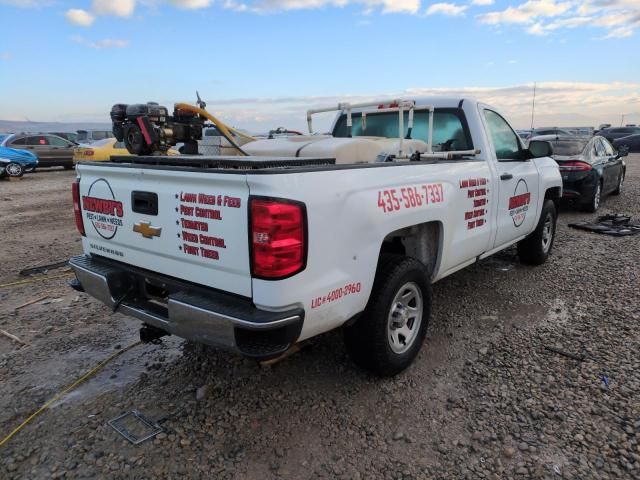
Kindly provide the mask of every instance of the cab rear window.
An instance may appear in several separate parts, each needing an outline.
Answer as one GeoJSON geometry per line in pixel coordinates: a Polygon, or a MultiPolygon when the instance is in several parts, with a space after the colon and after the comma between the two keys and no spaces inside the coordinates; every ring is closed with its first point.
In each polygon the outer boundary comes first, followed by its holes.
{"type": "MultiPolygon", "coordinates": [[[[473,149],[473,145],[465,116],[461,109],[451,108],[435,109],[434,116],[433,139],[433,151],[466,150],[473,149]]],[[[377,113],[373,112],[367,112],[365,121],[363,126],[361,113],[352,113],[352,136],[370,136],[392,138],[399,138],[399,114],[395,112],[377,113]]],[[[412,139],[417,139],[428,142],[429,114],[428,110],[419,110],[414,112],[414,125],[411,136],[412,139]]],[[[348,137],[346,114],[342,114],[337,122],[333,133],[335,137],[348,137]]],[[[401,135],[406,138],[408,129],[408,112],[404,112],[404,130],[401,135]]]]}

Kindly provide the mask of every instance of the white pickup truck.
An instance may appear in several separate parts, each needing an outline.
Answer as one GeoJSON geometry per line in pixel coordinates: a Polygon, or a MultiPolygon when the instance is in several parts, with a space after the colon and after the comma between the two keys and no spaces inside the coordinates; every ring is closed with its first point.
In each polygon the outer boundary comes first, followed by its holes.
{"type": "Polygon", "coordinates": [[[293,344],[343,326],[346,346],[355,363],[381,376],[395,375],[412,363],[423,343],[430,317],[431,283],[516,243],[522,262],[542,265],[552,249],[562,181],[548,143],[532,141],[526,149],[512,127],[493,107],[467,98],[431,98],[348,105],[308,112],[310,135],[260,140],[242,146],[248,157],[166,156],[131,156],[78,165],[73,191],[76,220],[85,253],[69,260],[77,276],[76,286],[114,309],[142,320],[141,336],[148,339],[169,333],[259,359],[272,358],[286,352],[293,344]],[[337,110],[331,135],[314,135],[311,118],[316,112],[337,110]]]}

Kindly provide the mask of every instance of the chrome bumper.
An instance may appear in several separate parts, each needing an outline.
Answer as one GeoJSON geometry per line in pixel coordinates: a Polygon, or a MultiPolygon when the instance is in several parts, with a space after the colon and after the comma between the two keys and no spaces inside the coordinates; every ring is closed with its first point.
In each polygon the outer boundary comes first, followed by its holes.
{"type": "Polygon", "coordinates": [[[298,309],[282,312],[274,312],[259,310],[247,299],[192,285],[114,261],[84,255],[71,258],[69,262],[83,290],[114,310],[140,319],[144,323],[189,340],[234,351],[254,358],[270,358],[287,350],[299,337],[304,317],[304,310],[298,309]],[[149,284],[169,292],[161,303],[147,292],[149,284]]]}

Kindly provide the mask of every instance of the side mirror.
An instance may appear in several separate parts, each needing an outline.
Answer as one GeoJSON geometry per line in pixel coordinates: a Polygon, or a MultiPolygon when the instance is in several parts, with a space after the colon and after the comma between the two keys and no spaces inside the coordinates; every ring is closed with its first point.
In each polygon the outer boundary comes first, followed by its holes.
{"type": "Polygon", "coordinates": [[[528,150],[531,157],[532,158],[550,157],[553,153],[553,149],[550,143],[546,141],[538,140],[531,140],[529,143],[528,150]]]}
{"type": "Polygon", "coordinates": [[[617,158],[629,156],[628,155],[629,153],[629,146],[625,145],[623,145],[618,148],[617,158]]]}

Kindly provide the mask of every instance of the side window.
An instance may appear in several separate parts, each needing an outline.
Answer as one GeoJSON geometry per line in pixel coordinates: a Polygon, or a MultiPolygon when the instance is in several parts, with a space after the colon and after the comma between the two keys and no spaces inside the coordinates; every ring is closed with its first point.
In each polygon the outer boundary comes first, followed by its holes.
{"type": "Polygon", "coordinates": [[[68,147],[70,143],[62,138],[55,136],[47,136],[46,139],[47,139],[49,144],[53,146],[62,147],[68,147]]]}
{"type": "Polygon", "coordinates": [[[498,160],[507,159],[512,159],[517,158],[520,150],[520,145],[517,134],[511,128],[503,118],[495,112],[488,110],[484,110],[484,114],[488,129],[492,139],[498,160]]]}
{"type": "Polygon", "coordinates": [[[26,145],[26,137],[22,137],[14,140],[10,142],[10,145],[26,145]]]}
{"type": "Polygon", "coordinates": [[[606,155],[605,149],[604,148],[600,139],[596,139],[594,143],[595,151],[596,156],[601,157],[606,155]]]}
{"type": "Polygon", "coordinates": [[[46,137],[40,136],[29,136],[31,137],[26,137],[26,145],[36,146],[47,145],[48,145],[48,143],[45,138],[46,137]]]}
{"type": "Polygon", "coordinates": [[[605,152],[605,153],[607,156],[611,156],[615,155],[614,150],[611,144],[605,139],[602,139],[600,140],[604,148],[605,152]]]}

